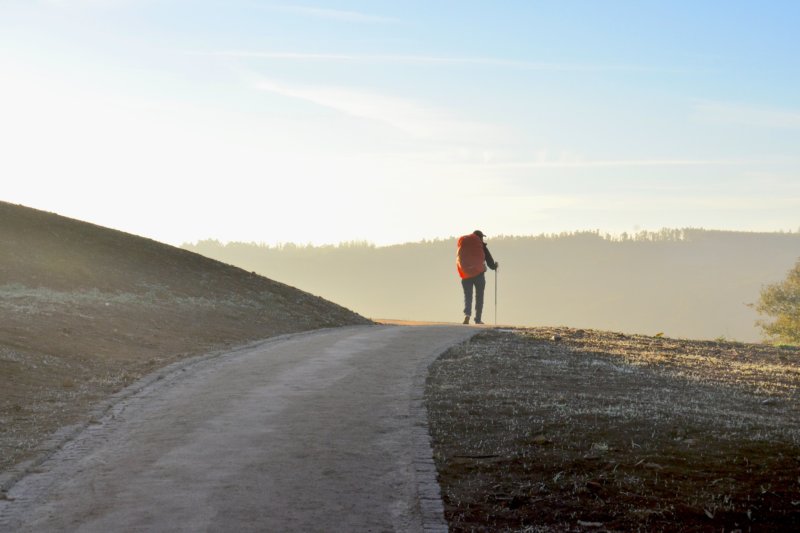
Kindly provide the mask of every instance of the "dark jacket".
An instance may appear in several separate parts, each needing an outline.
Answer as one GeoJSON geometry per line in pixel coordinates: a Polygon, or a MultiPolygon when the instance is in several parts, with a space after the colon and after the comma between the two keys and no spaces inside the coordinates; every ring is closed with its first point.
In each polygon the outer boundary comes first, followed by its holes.
{"type": "Polygon", "coordinates": [[[497,266],[497,265],[488,249],[487,244],[483,242],[483,249],[485,256],[485,260],[488,267],[493,270],[496,270],[497,266]]]}

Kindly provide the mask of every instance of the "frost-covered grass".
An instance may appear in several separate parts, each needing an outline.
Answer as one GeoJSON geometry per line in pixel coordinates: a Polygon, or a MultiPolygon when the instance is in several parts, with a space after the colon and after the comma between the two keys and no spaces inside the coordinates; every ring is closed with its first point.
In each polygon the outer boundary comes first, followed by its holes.
{"type": "Polygon", "coordinates": [[[540,328],[501,333],[487,332],[445,354],[432,366],[426,396],[436,459],[450,523],[453,531],[482,530],[580,531],[586,529],[669,531],[679,522],[684,530],[747,530],[751,525],[795,529],[800,519],[800,416],[797,399],[800,388],[800,350],[734,343],[688,341],[577,330],[540,328]]]}
{"type": "Polygon", "coordinates": [[[61,291],[44,287],[29,287],[17,284],[0,285],[0,310],[28,315],[49,314],[71,310],[78,312],[84,307],[100,309],[113,306],[136,306],[142,308],[155,308],[167,306],[208,309],[221,306],[250,307],[256,309],[266,303],[276,302],[276,295],[265,292],[254,298],[243,298],[235,294],[231,294],[223,298],[215,298],[191,296],[178,296],[153,287],[142,293],[118,292],[106,292],[96,289],[69,291],[61,291]]]}

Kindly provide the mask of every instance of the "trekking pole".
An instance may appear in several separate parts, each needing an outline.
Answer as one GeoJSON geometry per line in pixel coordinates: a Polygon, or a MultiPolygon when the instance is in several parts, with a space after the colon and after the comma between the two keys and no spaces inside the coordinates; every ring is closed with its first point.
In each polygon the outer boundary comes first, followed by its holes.
{"type": "Polygon", "coordinates": [[[494,309],[495,326],[497,326],[497,298],[498,276],[498,268],[496,268],[495,271],[495,288],[494,309]]]}

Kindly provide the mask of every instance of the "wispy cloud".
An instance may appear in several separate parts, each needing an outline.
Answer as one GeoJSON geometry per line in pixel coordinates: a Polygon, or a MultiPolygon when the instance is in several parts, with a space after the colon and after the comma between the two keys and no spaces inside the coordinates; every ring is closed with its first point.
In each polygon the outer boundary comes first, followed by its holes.
{"type": "Polygon", "coordinates": [[[308,6],[276,5],[264,6],[271,10],[295,14],[303,16],[357,23],[383,23],[398,22],[394,18],[354,11],[324,8],[308,6]]]}
{"type": "Polygon", "coordinates": [[[384,54],[356,54],[334,53],[290,52],[243,50],[220,50],[209,52],[189,52],[196,55],[209,55],[220,57],[316,62],[336,62],[425,65],[478,66],[528,70],[576,72],[605,72],[616,71],[661,72],[682,72],[686,70],[635,65],[591,64],[529,61],[487,57],[461,57],[426,55],[384,54]]]}
{"type": "Polygon", "coordinates": [[[41,4],[59,7],[60,8],[109,8],[126,6],[134,2],[136,0],[39,0],[41,4]]]}
{"type": "Polygon", "coordinates": [[[421,104],[413,100],[379,94],[369,91],[344,87],[299,85],[266,79],[260,79],[254,83],[257,89],[309,102],[356,117],[379,122],[421,138],[444,140],[472,139],[490,134],[491,126],[457,119],[444,112],[421,104]]]}
{"type": "Polygon", "coordinates": [[[749,195],[745,196],[731,195],[696,195],[688,193],[684,195],[664,195],[656,197],[651,195],[633,195],[622,198],[611,198],[605,197],[595,198],[585,198],[586,203],[594,202],[609,209],[638,210],[644,211],[653,210],[669,210],[690,209],[705,211],[765,211],[773,209],[788,209],[800,207],[800,198],[791,198],[765,195],[761,196],[749,195]]]}
{"type": "Polygon", "coordinates": [[[760,107],[720,102],[700,102],[695,107],[695,116],[699,120],[724,124],[734,124],[758,127],[785,129],[800,129],[800,111],[792,109],[784,109],[764,107],[760,107]]]}
{"type": "Polygon", "coordinates": [[[692,159],[630,159],[598,160],[568,159],[559,160],[542,160],[522,162],[499,163],[488,165],[494,168],[502,169],[567,168],[602,168],[625,167],[677,167],[700,166],[728,166],[746,164],[747,160],[714,160],[692,159]]]}

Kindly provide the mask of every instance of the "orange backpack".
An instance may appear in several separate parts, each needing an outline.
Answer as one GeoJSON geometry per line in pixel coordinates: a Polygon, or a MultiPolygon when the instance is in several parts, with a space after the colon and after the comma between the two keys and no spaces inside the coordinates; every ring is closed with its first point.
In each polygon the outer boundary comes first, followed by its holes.
{"type": "Polygon", "coordinates": [[[483,243],[480,237],[474,234],[469,234],[459,238],[457,244],[457,259],[456,264],[459,275],[463,279],[472,278],[486,271],[483,243]]]}

